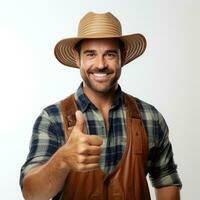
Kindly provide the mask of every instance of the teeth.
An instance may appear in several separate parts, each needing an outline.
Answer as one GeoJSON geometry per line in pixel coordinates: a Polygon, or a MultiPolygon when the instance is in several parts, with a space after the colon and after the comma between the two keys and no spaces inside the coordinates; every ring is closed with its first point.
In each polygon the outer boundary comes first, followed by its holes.
{"type": "Polygon", "coordinates": [[[101,77],[108,75],[105,73],[94,73],[94,76],[101,77]]]}

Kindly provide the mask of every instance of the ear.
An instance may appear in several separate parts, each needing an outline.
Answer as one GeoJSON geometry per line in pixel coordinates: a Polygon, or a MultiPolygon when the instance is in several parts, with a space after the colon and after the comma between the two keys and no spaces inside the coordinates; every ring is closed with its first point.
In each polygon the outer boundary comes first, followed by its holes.
{"type": "Polygon", "coordinates": [[[78,52],[74,49],[73,48],[73,52],[76,63],[76,64],[80,69],[80,56],[78,52]]]}
{"type": "Polygon", "coordinates": [[[121,65],[123,66],[125,64],[126,52],[124,49],[121,53],[121,65]]]}

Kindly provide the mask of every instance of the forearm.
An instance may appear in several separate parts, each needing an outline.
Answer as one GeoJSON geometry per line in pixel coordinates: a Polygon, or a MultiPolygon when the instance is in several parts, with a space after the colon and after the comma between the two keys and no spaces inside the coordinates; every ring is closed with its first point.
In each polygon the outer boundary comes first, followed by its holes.
{"type": "Polygon", "coordinates": [[[48,200],[57,194],[62,188],[69,170],[68,169],[66,165],[62,160],[61,154],[59,150],[58,150],[47,163],[41,166],[39,166],[31,170],[25,177],[23,183],[23,194],[26,200],[48,200]]]}
{"type": "Polygon", "coordinates": [[[101,151],[101,146],[103,142],[102,138],[98,136],[94,135],[88,135],[83,133],[84,123],[84,118],[82,113],[77,111],[76,114],[76,124],[73,128],[69,138],[66,143],[60,148],[56,152],[47,163],[34,169],[27,174],[24,179],[23,184],[23,194],[26,200],[48,200],[53,197],[62,190],[67,176],[70,171],[76,171],[83,172],[93,170],[99,168],[99,163],[101,151]]]}
{"type": "Polygon", "coordinates": [[[159,200],[180,200],[180,188],[175,186],[166,186],[168,187],[157,188],[155,189],[156,195],[156,199],[159,200]]]}

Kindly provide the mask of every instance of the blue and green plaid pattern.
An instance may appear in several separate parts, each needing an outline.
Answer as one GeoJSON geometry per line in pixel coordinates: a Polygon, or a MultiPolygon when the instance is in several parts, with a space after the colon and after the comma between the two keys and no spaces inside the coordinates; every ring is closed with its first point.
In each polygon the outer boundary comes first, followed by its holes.
{"type": "MultiPolygon", "coordinates": [[[[86,123],[87,134],[97,134],[103,138],[103,144],[100,165],[101,169],[106,173],[111,172],[121,158],[125,148],[126,142],[126,116],[123,104],[123,94],[119,86],[118,89],[117,94],[109,113],[109,130],[106,129],[102,115],[83,93],[82,87],[81,85],[75,94],[75,96],[78,108],[83,112],[87,120],[86,123]]],[[[148,171],[153,187],[159,187],[171,185],[176,185],[181,187],[181,182],[177,172],[177,167],[173,159],[172,147],[168,137],[168,127],[163,117],[153,106],[138,99],[136,101],[146,130],[148,135],[149,152],[148,161],[148,171]]],[[[52,155],[64,144],[64,126],[60,108],[60,102],[59,102],[44,109],[34,124],[29,153],[26,161],[22,167],[20,179],[21,187],[24,175],[32,168],[42,164],[49,160],[52,155]]]]}

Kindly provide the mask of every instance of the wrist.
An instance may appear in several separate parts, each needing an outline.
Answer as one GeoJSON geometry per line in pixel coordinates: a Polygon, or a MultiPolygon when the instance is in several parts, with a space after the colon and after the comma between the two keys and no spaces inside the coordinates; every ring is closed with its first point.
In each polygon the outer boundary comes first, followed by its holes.
{"type": "Polygon", "coordinates": [[[70,168],[69,167],[68,163],[67,162],[66,153],[67,155],[66,149],[65,151],[64,147],[60,147],[57,151],[52,157],[52,163],[56,169],[57,170],[64,172],[66,172],[64,171],[68,172],[70,168]]]}

